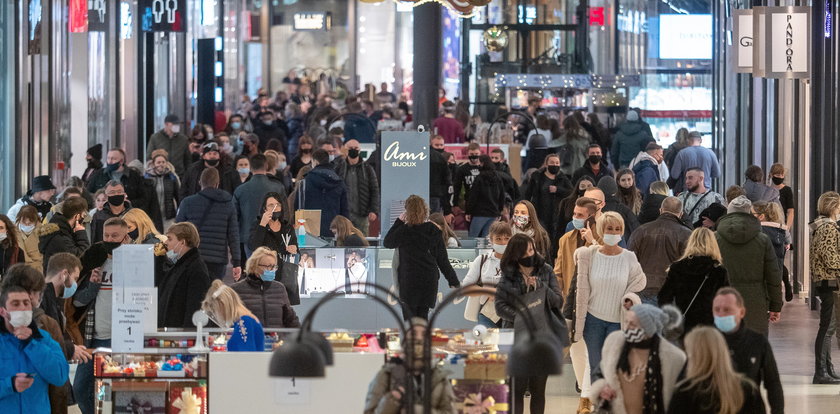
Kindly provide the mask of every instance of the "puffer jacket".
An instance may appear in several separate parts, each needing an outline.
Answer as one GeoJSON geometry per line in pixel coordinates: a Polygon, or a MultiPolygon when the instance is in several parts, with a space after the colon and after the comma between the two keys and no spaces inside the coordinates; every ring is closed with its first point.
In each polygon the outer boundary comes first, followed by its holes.
{"type": "Polygon", "coordinates": [[[379,211],[380,198],[379,191],[379,183],[373,167],[366,163],[361,161],[352,166],[348,161],[344,163],[338,174],[344,181],[347,188],[347,195],[350,213],[358,217],[366,216],[372,212],[378,215],[379,211]]]}
{"type": "Polygon", "coordinates": [[[89,248],[90,244],[85,230],[82,230],[74,232],[70,226],[67,219],[61,214],[55,214],[48,224],[42,225],[38,231],[39,241],[39,249],[43,255],[42,260],[44,267],[42,271],[46,273],[46,266],[51,258],[54,254],[63,252],[70,253],[79,257],[89,248]]]}
{"type": "MultiPolygon", "coordinates": [[[[207,168],[203,160],[200,159],[189,166],[185,174],[181,179],[180,196],[183,199],[200,191],[200,187],[199,182],[202,172],[207,168]]],[[[241,183],[241,179],[236,171],[223,165],[223,161],[216,167],[219,172],[220,178],[219,190],[220,189],[232,195],[234,191],[241,183]]]]}
{"type": "Polygon", "coordinates": [[[782,308],[781,273],[770,239],[762,232],[760,222],[748,213],[729,213],[718,221],[716,237],[723,257],[723,265],[727,267],[731,285],[739,291],[744,298],[745,309],[749,309],[745,318],[747,327],[765,335],[768,331],[768,312],[780,312],[782,308]]]}
{"type": "Polygon", "coordinates": [[[207,188],[192,196],[185,198],[182,202],[176,217],[176,222],[183,222],[188,221],[194,224],[198,229],[201,241],[198,248],[204,261],[213,264],[223,264],[228,263],[228,256],[230,252],[232,267],[239,267],[241,263],[241,253],[239,243],[239,230],[236,208],[233,203],[231,194],[220,189],[207,188]]]}
{"type": "Polygon", "coordinates": [[[163,174],[157,174],[152,166],[147,166],[144,178],[150,180],[154,183],[154,187],[157,194],[158,204],[160,208],[161,215],[164,219],[169,220],[175,218],[177,211],[177,206],[180,199],[180,180],[176,174],[172,172],[172,168],[168,168],[163,174]]]}
{"type": "Polygon", "coordinates": [[[63,386],[68,379],[69,365],[58,343],[51,338],[48,332],[37,328],[34,322],[29,326],[32,331],[32,338],[25,344],[7,330],[5,323],[0,325],[0,353],[3,357],[3,362],[0,366],[0,377],[5,378],[0,383],[0,412],[7,414],[49,414],[51,410],[48,394],[48,385],[63,386]],[[24,393],[16,393],[12,387],[12,383],[10,379],[18,373],[35,373],[33,384],[24,393]]]}
{"type": "Polygon", "coordinates": [[[677,261],[670,266],[667,277],[664,284],[659,292],[658,301],[660,305],[672,303],[684,312],[684,332],[688,333],[692,328],[698,325],[713,326],[714,320],[712,310],[713,299],[718,289],[730,285],[727,271],[720,263],[708,256],[696,256],[677,261]],[[695,303],[691,304],[693,298],[695,303]]]}
{"type": "Polygon", "coordinates": [[[682,256],[692,232],[682,221],[672,214],[664,213],[652,222],[641,226],[631,235],[628,246],[636,255],[647,278],[647,283],[643,294],[656,295],[665,282],[668,267],[682,256]]]}
{"type": "Polygon", "coordinates": [[[614,137],[611,153],[611,157],[613,164],[616,168],[622,168],[627,167],[640,151],[644,151],[648,143],[654,140],[648,125],[640,121],[626,121],[619,125],[614,137]]]}
{"type": "Polygon", "coordinates": [[[330,165],[318,165],[308,173],[301,182],[301,186],[297,191],[297,196],[295,200],[295,209],[321,210],[321,220],[320,237],[332,237],[330,230],[330,224],[337,214],[349,218],[349,208],[347,196],[347,189],[342,179],[335,173],[330,165]]]}
{"type": "Polygon", "coordinates": [[[840,278],[840,226],[835,221],[823,216],[819,216],[816,220],[809,224],[812,233],[811,237],[810,252],[810,270],[812,281],[816,282],[836,280],[840,278]]]}
{"type": "MultiPolygon", "coordinates": [[[[397,390],[397,386],[405,388],[405,380],[410,379],[410,375],[406,370],[403,362],[395,358],[386,364],[371,382],[369,388],[365,403],[364,414],[399,414],[405,412],[401,402],[394,397],[391,392],[397,390]]],[[[440,367],[433,367],[432,376],[432,410],[430,414],[456,414],[454,406],[455,399],[454,392],[446,371],[440,367]]],[[[415,399],[414,404],[416,413],[424,412],[422,400],[415,399]]]]}
{"type": "Polygon", "coordinates": [[[257,317],[263,327],[272,328],[295,328],[300,327],[299,319],[291,305],[285,286],[280,281],[264,281],[254,274],[248,274],[244,279],[231,286],[238,294],[247,308],[257,317]]]}

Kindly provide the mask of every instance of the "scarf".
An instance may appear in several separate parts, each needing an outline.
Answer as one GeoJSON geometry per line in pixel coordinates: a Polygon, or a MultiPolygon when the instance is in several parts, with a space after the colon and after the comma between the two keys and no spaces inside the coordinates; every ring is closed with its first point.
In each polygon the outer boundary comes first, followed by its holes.
{"type": "Polygon", "coordinates": [[[661,361],[659,355],[659,349],[660,335],[655,335],[644,341],[637,343],[625,343],[618,362],[618,369],[626,373],[630,373],[629,359],[628,356],[631,349],[636,348],[650,350],[648,357],[644,388],[644,414],[665,414],[665,408],[662,393],[662,378],[661,361]]]}

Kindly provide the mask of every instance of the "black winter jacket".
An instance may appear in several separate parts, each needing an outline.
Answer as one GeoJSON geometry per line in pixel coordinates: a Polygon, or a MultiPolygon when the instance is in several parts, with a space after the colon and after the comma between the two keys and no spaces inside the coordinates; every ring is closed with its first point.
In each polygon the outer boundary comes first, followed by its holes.
{"type": "Polygon", "coordinates": [[[485,172],[478,175],[474,182],[466,202],[466,214],[476,217],[497,217],[501,215],[502,210],[505,206],[506,196],[503,182],[498,173],[494,172],[490,173],[485,172]]]}
{"type": "Polygon", "coordinates": [[[451,214],[450,195],[450,190],[452,186],[452,182],[453,178],[446,161],[442,154],[437,151],[433,150],[430,153],[430,177],[429,198],[437,198],[441,201],[441,205],[444,215],[451,214]]]}
{"type": "Polygon", "coordinates": [[[180,199],[180,182],[178,178],[174,173],[169,171],[162,175],[153,174],[153,172],[147,171],[143,177],[152,182],[156,191],[159,185],[162,187],[163,200],[158,196],[158,205],[161,206],[162,219],[170,220],[175,218],[177,211],[177,204],[180,199]]]}
{"type": "MultiPolygon", "coordinates": [[[[518,306],[511,295],[524,295],[527,291],[527,287],[524,279],[518,268],[516,269],[502,269],[503,273],[496,290],[495,305],[497,313],[503,320],[503,327],[512,327],[516,317],[516,312],[515,310],[518,306]]],[[[543,262],[533,273],[540,283],[547,286],[549,303],[546,305],[561,319],[560,312],[563,305],[562,292],[556,278],[550,265],[543,262]]]]}
{"type": "Polygon", "coordinates": [[[712,310],[712,305],[716,292],[721,288],[730,285],[726,269],[718,262],[707,256],[699,256],[684,259],[673,263],[670,267],[664,283],[658,295],[658,301],[660,305],[672,303],[685,313],[684,318],[684,332],[687,333],[697,325],[714,326],[714,320],[712,310]],[[689,309],[688,307],[696,293],[697,297],[689,309]]]}
{"type": "Polygon", "coordinates": [[[628,242],[633,231],[635,231],[639,226],[639,222],[635,214],[615,196],[611,197],[607,196],[602,212],[607,212],[611,211],[619,213],[623,218],[625,225],[625,229],[623,238],[625,242],[628,242]]]}
{"type": "Polygon", "coordinates": [[[461,199],[461,192],[463,187],[463,200],[469,200],[469,192],[475,180],[479,173],[479,166],[471,164],[468,162],[458,166],[453,181],[454,185],[453,192],[454,190],[453,206],[459,206],[461,199]]]}
{"type": "Polygon", "coordinates": [[[295,328],[300,327],[299,319],[291,305],[285,286],[278,281],[264,281],[254,274],[248,274],[244,279],[231,286],[238,294],[247,308],[256,316],[264,327],[271,328],[295,328]]]}
{"type": "Polygon", "coordinates": [[[176,262],[163,277],[159,286],[158,327],[190,328],[195,326],[192,321],[192,314],[201,308],[201,304],[205,297],[211,283],[207,268],[197,249],[192,248],[178,258],[176,262]]]}
{"type": "Polygon", "coordinates": [[[241,262],[241,252],[239,244],[239,229],[236,208],[232,201],[232,195],[222,190],[209,188],[184,199],[178,211],[176,222],[189,221],[197,227],[200,237],[199,251],[204,262],[214,264],[228,264],[228,253],[231,257],[230,263],[235,267],[239,267],[241,262]]]}
{"type": "Polygon", "coordinates": [[[648,196],[644,199],[638,217],[639,224],[642,225],[654,221],[659,217],[661,205],[667,196],[659,194],[648,194],[648,196]]]}
{"type": "MultiPolygon", "coordinates": [[[[180,198],[184,199],[189,196],[198,193],[200,190],[199,180],[202,173],[206,167],[204,161],[201,159],[190,165],[181,181],[180,198]]],[[[225,167],[220,164],[217,168],[220,174],[220,180],[219,189],[223,190],[232,195],[234,191],[241,183],[238,173],[234,170],[225,167]]]]}
{"type": "Polygon", "coordinates": [[[763,383],[766,390],[771,414],[784,414],[784,393],[772,348],[767,338],[763,335],[747,328],[742,320],[741,326],[734,332],[724,334],[728,346],[733,359],[735,370],[743,374],[759,387],[763,383]]]}
{"type": "Polygon", "coordinates": [[[68,223],[68,220],[61,213],[56,213],[48,224],[41,226],[38,231],[39,239],[39,249],[43,256],[44,271],[46,274],[46,268],[50,258],[57,253],[65,252],[80,257],[90,246],[86,231],[82,230],[74,232],[68,223]]]}
{"type": "MultiPolygon", "coordinates": [[[[692,388],[688,388],[689,383],[685,382],[678,384],[671,398],[667,413],[670,414],[715,414],[720,412],[718,397],[707,391],[709,386],[708,382],[703,382],[692,388]]],[[[741,384],[744,400],[742,407],[737,412],[737,414],[764,414],[766,413],[761,393],[756,385],[742,377],[741,384]]]]}
{"type": "Polygon", "coordinates": [[[253,251],[260,247],[266,247],[277,252],[283,258],[287,253],[287,246],[294,245],[297,246],[297,238],[294,229],[291,224],[281,222],[281,228],[279,232],[274,232],[267,226],[261,226],[259,217],[253,224],[250,232],[250,236],[248,242],[248,247],[253,251]],[[287,245],[284,239],[284,236],[288,238],[289,242],[287,245]]]}
{"type": "Polygon", "coordinates": [[[531,201],[534,205],[539,219],[542,226],[550,231],[555,228],[555,216],[561,200],[569,195],[572,190],[572,185],[568,178],[561,173],[557,174],[554,180],[552,180],[544,174],[546,169],[542,168],[532,174],[527,187],[525,191],[522,195],[522,199],[531,201]],[[553,185],[557,187],[556,193],[548,193],[548,186],[553,185]]]}
{"type": "Polygon", "coordinates": [[[125,209],[119,214],[114,214],[111,210],[112,206],[106,202],[102,210],[96,212],[93,216],[90,224],[91,234],[91,243],[96,243],[102,241],[103,238],[104,224],[108,219],[116,217],[123,217],[128,211],[132,209],[132,205],[127,199],[124,203],[125,209]]]}
{"type": "MultiPolygon", "coordinates": [[[[150,217],[154,217],[147,208],[151,205],[152,197],[155,194],[150,194],[149,187],[145,185],[145,180],[141,174],[131,168],[124,166],[124,170],[120,180],[124,187],[127,200],[130,200],[134,207],[140,208],[149,213],[150,217]]],[[[112,180],[112,173],[105,169],[101,169],[91,177],[87,189],[92,195],[98,190],[105,187],[108,182],[112,180]]]]}
{"type": "Polygon", "coordinates": [[[435,306],[439,278],[441,271],[450,286],[460,286],[460,282],[450,263],[440,230],[433,223],[429,222],[417,225],[408,225],[398,218],[384,238],[384,247],[391,249],[399,249],[399,261],[397,271],[400,300],[411,307],[426,306],[430,308],[435,306]]]}
{"type": "Polygon", "coordinates": [[[340,170],[339,175],[344,181],[347,188],[347,194],[349,209],[350,213],[359,217],[366,216],[371,212],[379,214],[380,200],[379,183],[373,167],[364,162],[359,161],[355,166],[346,161],[340,170]]]}
{"type": "Polygon", "coordinates": [[[321,220],[320,237],[331,237],[330,225],[335,216],[340,215],[349,218],[349,208],[347,198],[347,189],[342,179],[333,170],[329,165],[322,166],[318,165],[307,174],[301,184],[295,200],[295,209],[321,210],[321,220]]]}

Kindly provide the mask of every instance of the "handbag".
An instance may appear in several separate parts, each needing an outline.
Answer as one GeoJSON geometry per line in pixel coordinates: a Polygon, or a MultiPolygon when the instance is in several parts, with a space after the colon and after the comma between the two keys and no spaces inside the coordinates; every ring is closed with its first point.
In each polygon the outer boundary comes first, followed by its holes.
{"type": "MultiPolygon", "coordinates": [[[[283,284],[286,289],[288,295],[289,301],[291,305],[300,305],[300,290],[298,282],[298,274],[300,267],[296,264],[289,261],[285,261],[279,260],[280,266],[280,277],[279,281],[283,284]]],[[[279,256],[278,259],[282,259],[279,256]]]]}
{"type": "MultiPolygon", "coordinates": [[[[526,306],[522,310],[530,313],[534,322],[537,336],[547,339],[554,345],[555,349],[559,354],[568,344],[568,334],[565,321],[560,317],[556,311],[549,306],[548,295],[548,288],[545,283],[538,282],[536,288],[529,288],[525,294],[521,295],[522,302],[526,306]]],[[[518,317],[514,319],[514,340],[516,341],[526,336],[528,331],[524,318],[518,317]]]]}
{"type": "MultiPolygon", "coordinates": [[[[480,302],[483,296],[468,296],[466,306],[464,312],[464,318],[469,321],[475,322],[477,321],[477,317],[481,312],[484,305],[480,302]]],[[[478,274],[478,278],[475,284],[479,287],[483,287],[483,283],[481,279],[484,263],[488,260],[488,255],[481,255],[481,259],[478,274]]]]}

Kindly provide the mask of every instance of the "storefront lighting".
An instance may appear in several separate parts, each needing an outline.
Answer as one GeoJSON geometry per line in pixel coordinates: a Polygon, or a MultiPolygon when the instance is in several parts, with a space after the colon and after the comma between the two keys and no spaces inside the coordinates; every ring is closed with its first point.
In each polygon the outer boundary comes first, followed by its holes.
{"type": "Polygon", "coordinates": [[[222,62],[218,61],[216,62],[215,63],[215,76],[218,77],[222,77],[223,75],[223,67],[222,62]]]}
{"type": "Polygon", "coordinates": [[[222,51],[223,49],[223,38],[221,37],[216,37],[215,40],[215,50],[218,51],[222,51]]]}
{"type": "Polygon", "coordinates": [[[214,99],[216,103],[221,103],[223,100],[223,91],[221,87],[216,87],[215,90],[215,95],[214,99]]]}

